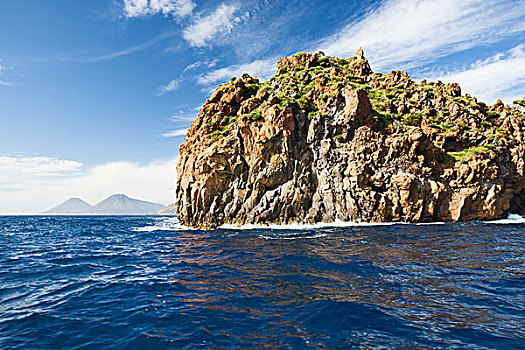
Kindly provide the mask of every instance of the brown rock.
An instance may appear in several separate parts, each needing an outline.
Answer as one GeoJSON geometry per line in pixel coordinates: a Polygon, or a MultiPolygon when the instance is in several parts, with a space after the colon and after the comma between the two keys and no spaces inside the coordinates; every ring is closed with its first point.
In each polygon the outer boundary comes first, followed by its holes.
{"type": "Polygon", "coordinates": [[[359,47],[358,50],[357,50],[355,55],[358,60],[363,60],[365,58],[364,55],[363,48],[361,47],[359,47]]]}
{"type": "Polygon", "coordinates": [[[373,74],[360,47],[355,59],[341,60],[330,58],[319,63],[319,55],[303,54],[279,60],[278,69],[285,67],[288,74],[278,75],[262,87],[255,78],[238,79],[220,86],[210,97],[193,123],[180,149],[180,157],[177,165],[176,204],[179,220],[187,226],[212,227],[224,224],[270,224],[330,222],[337,220],[360,222],[404,221],[409,222],[486,220],[499,219],[511,212],[523,213],[525,206],[525,127],[518,108],[505,107],[499,100],[492,108],[500,117],[490,117],[474,98],[464,103],[459,84],[415,84],[405,71],[392,71],[389,75],[373,74]],[[389,99],[377,97],[382,88],[389,99]],[[373,85],[375,93],[367,93],[373,85]]]}

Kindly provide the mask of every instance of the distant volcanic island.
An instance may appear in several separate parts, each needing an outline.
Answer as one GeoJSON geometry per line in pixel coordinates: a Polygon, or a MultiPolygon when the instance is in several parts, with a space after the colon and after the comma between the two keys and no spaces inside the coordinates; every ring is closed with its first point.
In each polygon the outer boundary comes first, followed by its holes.
{"type": "Polygon", "coordinates": [[[524,164],[525,156],[525,99],[505,106],[499,99],[494,106],[488,106],[468,94],[462,95],[458,84],[412,80],[406,72],[394,70],[388,74],[374,73],[360,48],[353,58],[326,57],[321,53],[313,54],[301,53],[278,61],[276,75],[264,83],[246,74],[220,86],[205,103],[181,145],[177,171],[175,208],[181,223],[192,227],[215,227],[220,225],[312,223],[341,221],[352,222],[418,222],[488,220],[504,218],[510,213],[524,214],[525,192],[524,164]]]}
{"type": "Polygon", "coordinates": [[[109,197],[93,206],[79,198],[71,198],[53,208],[42,213],[42,214],[55,215],[150,215],[166,209],[163,205],[151,202],[134,199],[122,194],[116,194],[109,197]]]}

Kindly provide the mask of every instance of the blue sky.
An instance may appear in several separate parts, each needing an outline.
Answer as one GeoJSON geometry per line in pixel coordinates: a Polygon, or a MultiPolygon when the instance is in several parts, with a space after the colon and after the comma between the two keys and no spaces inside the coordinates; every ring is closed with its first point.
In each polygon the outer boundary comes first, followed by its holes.
{"type": "Polygon", "coordinates": [[[71,196],[79,196],[93,203],[117,192],[168,204],[173,199],[174,162],[185,131],[215,86],[246,71],[263,79],[272,75],[277,58],[299,52],[323,50],[328,54],[349,57],[362,45],[374,71],[387,72],[392,69],[405,69],[414,78],[461,82],[464,90],[491,104],[501,97],[507,103],[525,95],[525,1],[468,0],[299,1],[100,0],[80,1],[60,0],[2,1],[0,15],[0,207],[0,213],[28,213],[39,212],[71,196]]]}

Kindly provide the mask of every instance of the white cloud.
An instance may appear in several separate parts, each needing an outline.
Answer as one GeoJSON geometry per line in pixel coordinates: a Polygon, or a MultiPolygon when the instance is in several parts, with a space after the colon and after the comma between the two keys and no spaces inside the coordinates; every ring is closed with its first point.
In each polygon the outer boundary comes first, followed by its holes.
{"type": "Polygon", "coordinates": [[[174,79],[167,84],[158,88],[158,92],[157,95],[163,95],[169,92],[177,90],[180,86],[180,83],[178,79],[174,79]]]}
{"type": "Polygon", "coordinates": [[[183,71],[184,72],[186,72],[190,70],[196,69],[202,66],[205,66],[209,68],[213,68],[217,64],[218,60],[216,59],[212,59],[214,60],[197,61],[187,66],[183,71]]]}
{"type": "Polygon", "coordinates": [[[25,214],[38,213],[48,209],[71,197],[79,197],[93,204],[115,193],[124,193],[132,197],[167,204],[171,203],[174,199],[174,188],[176,159],[156,161],[145,165],[123,161],[102,164],[88,169],[79,162],[46,157],[26,158],[0,157],[0,213],[7,214],[25,214]]]}
{"type": "Polygon", "coordinates": [[[0,59],[0,86],[11,86],[12,84],[2,79],[1,78],[2,75],[4,71],[6,71],[9,69],[6,66],[2,65],[2,61],[0,59]]]}
{"type": "Polygon", "coordinates": [[[178,123],[182,123],[187,124],[192,122],[196,119],[196,115],[195,111],[198,113],[202,107],[203,106],[199,106],[198,109],[189,113],[185,112],[180,112],[177,114],[172,115],[169,119],[170,121],[178,123]]]}
{"type": "Polygon", "coordinates": [[[127,17],[133,17],[145,15],[149,13],[149,9],[148,0],[124,0],[124,12],[127,17]]]}
{"type": "Polygon", "coordinates": [[[66,160],[48,157],[30,157],[18,158],[6,156],[0,156],[0,183],[5,183],[12,179],[17,180],[35,176],[65,176],[73,174],[81,170],[83,164],[79,162],[70,160],[66,160]]]}
{"type": "Polygon", "coordinates": [[[176,129],[162,135],[163,137],[167,137],[167,138],[171,137],[175,137],[184,136],[187,134],[188,130],[187,128],[184,128],[180,129],[176,129]]]}
{"type": "Polygon", "coordinates": [[[278,60],[277,56],[269,59],[259,60],[244,64],[234,65],[212,71],[202,75],[198,79],[198,83],[201,85],[210,85],[219,82],[228,80],[234,76],[239,77],[244,73],[248,73],[253,76],[257,77],[264,80],[274,74],[276,70],[276,65],[278,60]]]}
{"type": "Polygon", "coordinates": [[[525,97],[525,45],[522,44],[504,53],[500,53],[486,60],[477,62],[473,64],[467,69],[443,74],[432,79],[433,80],[440,80],[444,82],[457,82],[461,85],[463,93],[467,92],[491,104],[501,98],[504,102],[509,103],[516,99],[525,97]]]}
{"type": "Polygon", "coordinates": [[[152,11],[161,12],[165,15],[169,14],[182,17],[191,15],[196,5],[193,1],[189,0],[150,0],[150,7],[152,11]]]}
{"type": "Polygon", "coordinates": [[[350,23],[337,33],[321,41],[319,48],[331,55],[342,56],[353,56],[357,48],[362,46],[374,68],[378,69],[417,66],[434,60],[439,57],[500,40],[509,35],[514,35],[524,29],[522,23],[525,10],[525,1],[485,0],[386,0],[377,8],[368,13],[359,21],[350,23]]]}
{"type": "Polygon", "coordinates": [[[174,17],[185,17],[191,15],[196,5],[193,1],[189,0],[124,0],[124,13],[126,17],[136,17],[161,13],[165,16],[171,15],[174,17]]]}
{"type": "Polygon", "coordinates": [[[199,47],[204,46],[212,39],[221,34],[226,34],[232,31],[237,23],[239,23],[244,19],[234,16],[235,12],[240,8],[236,5],[231,5],[222,3],[214,12],[209,15],[195,19],[193,24],[186,28],[183,32],[183,38],[190,43],[191,46],[199,47]]]}
{"type": "Polygon", "coordinates": [[[185,67],[185,70],[184,68],[183,72],[187,72],[188,70],[192,70],[197,68],[201,66],[202,66],[202,61],[197,61],[185,67]]]}
{"type": "Polygon", "coordinates": [[[169,32],[165,32],[144,43],[130,47],[111,53],[89,58],[80,58],[79,60],[82,62],[94,62],[108,60],[142,51],[158,43],[171,37],[173,34],[169,32]]]}

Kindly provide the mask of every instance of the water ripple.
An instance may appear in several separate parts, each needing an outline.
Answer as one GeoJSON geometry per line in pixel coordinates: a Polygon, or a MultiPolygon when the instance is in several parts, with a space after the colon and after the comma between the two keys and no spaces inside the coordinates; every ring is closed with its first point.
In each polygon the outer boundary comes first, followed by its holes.
{"type": "Polygon", "coordinates": [[[241,229],[227,228],[211,231],[185,229],[172,218],[133,217],[0,217],[0,348],[19,349],[136,349],[283,348],[430,349],[479,348],[483,349],[522,348],[525,340],[525,305],[524,226],[513,221],[509,224],[478,223],[458,224],[325,227],[295,229],[290,227],[241,229]]]}

